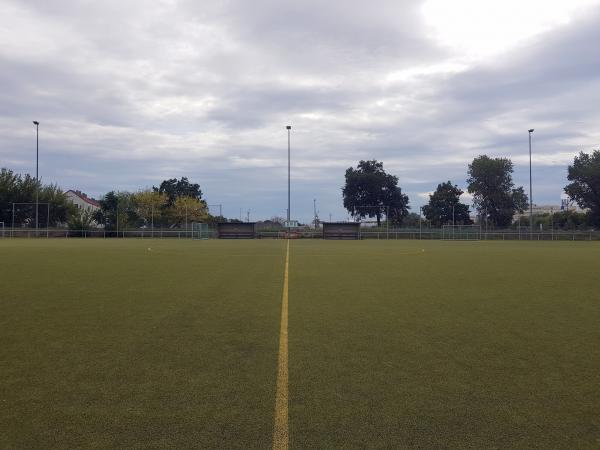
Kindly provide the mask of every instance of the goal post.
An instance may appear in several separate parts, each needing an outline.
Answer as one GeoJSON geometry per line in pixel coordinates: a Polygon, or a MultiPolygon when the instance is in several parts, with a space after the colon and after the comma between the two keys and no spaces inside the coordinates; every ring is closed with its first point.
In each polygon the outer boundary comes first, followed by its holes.
{"type": "Polygon", "coordinates": [[[205,240],[209,238],[209,233],[208,224],[206,223],[193,222],[192,225],[192,239],[197,240],[205,240]]]}
{"type": "Polygon", "coordinates": [[[476,240],[481,240],[481,225],[442,225],[442,240],[467,240],[471,241],[476,240]]]}
{"type": "Polygon", "coordinates": [[[49,238],[50,216],[50,203],[44,202],[12,202],[12,213],[10,230],[13,237],[15,232],[19,231],[21,235],[30,237],[32,234],[36,237],[43,235],[49,238]]]}

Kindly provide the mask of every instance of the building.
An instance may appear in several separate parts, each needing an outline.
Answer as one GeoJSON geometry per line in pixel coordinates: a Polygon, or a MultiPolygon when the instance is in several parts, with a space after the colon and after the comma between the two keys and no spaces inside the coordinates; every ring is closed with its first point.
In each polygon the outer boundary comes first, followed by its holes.
{"type": "Polygon", "coordinates": [[[70,190],[65,193],[68,200],[70,200],[78,209],[87,211],[91,214],[100,209],[100,204],[96,201],[86,196],[86,194],[76,190],[70,190]]]}
{"type": "MultiPolygon", "coordinates": [[[[532,210],[533,216],[539,216],[555,214],[566,211],[581,213],[584,213],[588,211],[588,209],[580,209],[577,205],[569,204],[565,204],[564,202],[559,205],[539,205],[533,204],[532,210]]],[[[516,222],[521,218],[528,218],[530,212],[529,208],[526,208],[521,215],[518,211],[513,217],[513,221],[516,222]]]]}

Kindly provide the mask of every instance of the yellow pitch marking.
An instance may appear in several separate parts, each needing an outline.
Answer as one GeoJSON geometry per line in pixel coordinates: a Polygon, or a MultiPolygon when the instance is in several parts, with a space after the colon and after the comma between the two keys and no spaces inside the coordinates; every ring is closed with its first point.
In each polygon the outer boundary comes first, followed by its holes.
{"type": "Polygon", "coordinates": [[[273,440],[273,450],[287,450],[289,442],[288,419],[288,282],[289,260],[289,241],[288,239],[286,252],[282,301],[279,350],[275,410],[275,416],[273,440]]]}

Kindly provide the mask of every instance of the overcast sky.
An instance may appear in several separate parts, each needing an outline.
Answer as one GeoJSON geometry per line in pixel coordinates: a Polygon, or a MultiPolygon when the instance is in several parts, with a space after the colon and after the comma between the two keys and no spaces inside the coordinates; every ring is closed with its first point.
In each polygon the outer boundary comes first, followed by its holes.
{"type": "Polygon", "coordinates": [[[292,218],[310,220],[315,197],[322,218],[345,219],[341,196],[345,169],[361,159],[380,159],[388,172],[396,174],[416,213],[438,183],[449,179],[464,188],[468,163],[479,154],[510,157],[515,164],[515,183],[528,187],[528,128],[534,128],[534,204],[558,204],[566,181],[566,169],[576,153],[600,147],[600,0],[467,0],[313,1],[85,0],[0,0],[0,166],[35,174],[35,129],[31,120],[40,120],[40,172],[45,182],[55,182],[65,189],[79,189],[96,198],[110,190],[136,190],[158,184],[165,178],[186,176],[200,185],[209,204],[220,204],[229,218],[251,209],[251,220],[285,215],[287,204],[287,124],[292,125],[292,218]]]}

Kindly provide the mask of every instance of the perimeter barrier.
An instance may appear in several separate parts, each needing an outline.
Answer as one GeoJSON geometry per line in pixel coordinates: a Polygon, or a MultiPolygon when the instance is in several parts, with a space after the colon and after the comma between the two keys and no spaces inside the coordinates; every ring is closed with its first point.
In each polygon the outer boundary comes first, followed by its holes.
{"type": "MultiPolygon", "coordinates": [[[[399,240],[403,239],[422,240],[471,241],[475,240],[504,241],[530,240],[537,241],[600,241],[600,231],[579,231],[549,230],[529,232],[509,229],[505,230],[483,230],[479,233],[458,233],[450,235],[442,229],[427,228],[419,229],[401,228],[403,229],[360,229],[360,240],[399,240]]],[[[23,238],[70,238],[85,239],[89,238],[116,239],[134,238],[141,239],[193,239],[193,229],[138,229],[114,230],[95,229],[87,230],[75,230],[60,228],[41,229],[37,230],[30,228],[5,228],[0,235],[0,239],[23,238]]],[[[261,230],[256,232],[256,239],[321,239],[323,235],[322,229],[298,228],[289,233],[284,230],[261,230]]],[[[217,232],[215,228],[209,227],[208,238],[217,238],[217,232]]]]}

